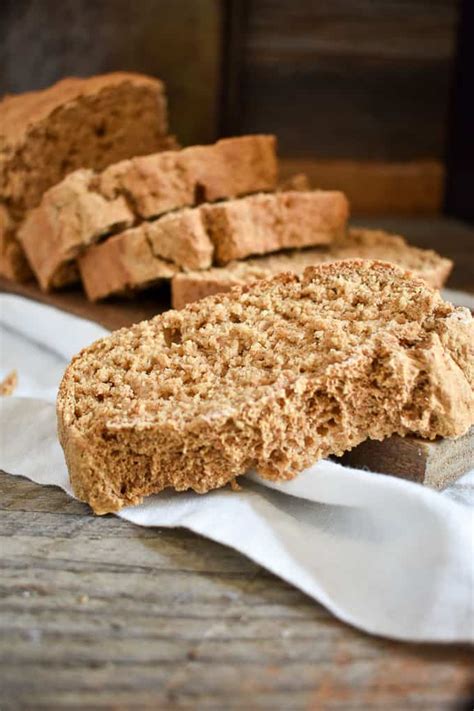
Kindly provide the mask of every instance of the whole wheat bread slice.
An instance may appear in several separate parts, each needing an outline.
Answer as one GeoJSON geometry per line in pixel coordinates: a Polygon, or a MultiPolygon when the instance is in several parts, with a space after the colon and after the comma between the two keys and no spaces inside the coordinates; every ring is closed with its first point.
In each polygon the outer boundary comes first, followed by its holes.
{"type": "MultiPolygon", "coordinates": [[[[149,240],[153,254],[160,259],[169,260],[183,269],[208,269],[215,259],[272,251],[297,246],[327,244],[341,237],[346,228],[348,212],[347,198],[337,191],[290,191],[270,194],[259,194],[215,204],[207,204],[170,213],[155,221],[142,223],[137,229],[149,240]]],[[[89,248],[78,260],[82,281],[89,299],[96,300],[130,288],[144,288],[140,273],[142,268],[126,245],[127,240],[135,239],[136,231],[127,231],[113,238],[89,248]],[[117,268],[126,279],[121,287],[119,275],[104,282],[100,275],[117,268]],[[121,264],[111,257],[112,249],[116,255],[119,243],[121,247],[121,264]],[[117,291],[113,292],[108,287],[113,283],[117,291]]]]}
{"type": "Polygon", "coordinates": [[[135,291],[137,282],[144,288],[164,280],[168,281],[177,273],[179,268],[171,262],[161,259],[153,254],[150,243],[141,227],[129,229],[121,235],[113,236],[102,244],[91,247],[85,254],[81,261],[83,274],[87,275],[83,282],[88,296],[92,301],[113,294],[119,294],[135,291]]]}
{"type": "Polygon", "coordinates": [[[44,90],[5,97],[0,103],[0,202],[8,212],[9,230],[0,228],[0,274],[22,281],[29,274],[21,248],[15,238],[15,233],[27,210],[37,206],[43,193],[70,172],[82,167],[101,170],[110,164],[130,157],[172,148],[177,144],[168,134],[167,107],[164,85],[161,81],[144,75],[126,72],[117,72],[85,79],[75,78],[65,79],[44,90]]]}
{"type": "Polygon", "coordinates": [[[451,260],[442,257],[432,250],[424,250],[410,246],[403,237],[376,230],[353,228],[348,231],[347,238],[324,249],[311,249],[287,251],[241,261],[234,261],[223,267],[216,267],[206,270],[176,273],[171,282],[173,308],[179,309],[187,304],[213,294],[228,292],[233,287],[252,283],[284,271],[301,273],[309,266],[337,260],[358,258],[387,261],[410,270],[428,284],[436,288],[441,288],[447,279],[453,266],[451,260]]]}
{"type": "Polygon", "coordinates": [[[369,437],[376,439],[412,432],[425,438],[461,436],[474,421],[474,333],[471,313],[444,303],[438,293],[396,266],[368,261],[345,261],[307,269],[303,275],[285,274],[191,304],[181,311],[171,311],[102,339],[77,355],[67,369],[59,390],[57,405],[59,433],[75,494],[101,514],[140,502],[144,496],[169,487],[203,493],[232,481],[252,467],[269,479],[287,479],[328,454],[341,454],[369,437]]]}
{"type": "Polygon", "coordinates": [[[104,236],[132,226],[140,222],[179,208],[260,191],[272,190],[276,187],[277,169],[274,136],[256,135],[219,140],[215,145],[194,146],[177,151],[169,151],[122,161],[109,167],[100,174],[90,170],[81,170],[71,174],[44,194],[40,205],[30,212],[19,233],[20,240],[41,286],[44,290],[59,286],[57,274],[64,264],[75,259],[84,249],[104,236]]]}

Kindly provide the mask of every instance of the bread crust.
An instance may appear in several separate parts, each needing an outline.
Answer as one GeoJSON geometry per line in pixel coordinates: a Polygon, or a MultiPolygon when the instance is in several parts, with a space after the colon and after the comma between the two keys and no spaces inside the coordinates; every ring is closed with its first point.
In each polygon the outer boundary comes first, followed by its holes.
{"type": "Polygon", "coordinates": [[[23,283],[28,281],[33,278],[33,273],[27,261],[23,251],[15,236],[16,234],[17,224],[12,218],[10,213],[5,204],[0,203],[0,275],[4,276],[11,280],[23,283]]]}
{"type": "Polygon", "coordinates": [[[291,478],[321,457],[344,452],[369,437],[375,439],[412,432],[426,438],[462,436],[474,422],[474,345],[472,316],[466,309],[455,309],[413,275],[387,263],[355,260],[309,267],[303,275],[284,274],[188,305],[182,312],[171,311],[100,340],[76,356],[65,373],[58,395],[58,429],[75,494],[100,514],[140,502],[144,496],[171,487],[179,491],[189,489],[202,493],[227,484],[253,466],[264,477],[278,480],[291,478]]]}
{"type": "Polygon", "coordinates": [[[82,282],[88,299],[94,301],[105,298],[112,294],[119,294],[135,290],[138,284],[141,289],[163,280],[169,280],[178,271],[178,267],[172,263],[154,256],[148,239],[142,227],[137,227],[112,237],[98,245],[93,245],[82,257],[78,262],[82,282]]]}
{"type": "Polygon", "coordinates": [[[74,259],[89,246],[104,236],[175,209],[193,205],[203,200],[212,201],[275,188],[278,177],[274,136],[256,135],[221,140],[210,146],[194,146],[177,151],[167,151],[119,162],[98,173],[82,170],[71,174],[44,194],[40,205],[30,212],[19,233],[19,238],[42,288],[47,290],[57,283],[56,273],[64,263],[74,259]]]}
{"type": "Polygon", "coordinates": [[[253,195],[212,205],[207,204],[170,213],[155,221],[143,223],[133,231],[128,231],[114,237],[115,246],[121,245],[121,263],[110,259],[109,240],[87,250],[78,260],[82,278],[88,298],[95,299],[121,292],[127,288],[142,289],[150,280],[141,278],[141,270],[148,266],[153,271],[153,264],[141,264],[136,261],[140,257],[127,248],[127,242],[135,239],[138,232],[149,242],[152,252],[148,259],[168,260],[184,270],[207,270],[218,253],[240,253],[270,251],[297,245],[324,244],[338,238],[345,229],[347,216],[347,202],[345,196],[336,192],[309,191],[301,193],[278,193],[253,195]],[[97,272],[109,273],[108,283],[115,286],[115,291],[95,290],[90,286],[97,272]],[[121,283],[120,275],[127,278],[121,283]],[[115,269],[116,275],[110,274],[115,269]]]}
{"type": "MultiPolygon", "coordinates": [[[[23,142],[32,126],[48,118],[55,111],[83,97],[93,96],[104,90],[124,83],[131,82],[138,86],[150,87],[160,93],[164,93],[164,85],[161,80],[142,74],[131,72],[112,72],[87,78],[73,77],[65,77],[46,89],[18,94],[5,95],[0,102],[0,113],[2,117],[2,126],[0,134],[0,145],[4,151],[4,146],[15,146],[23,142]]],[[[166,113],[159,116],[161,133],[167,133],[167,120],[166,113]]]]}
{"type": "MultiPolygon", "coordinates": [[[[161,81],[140,74],[125,72],[117,72],[84,79],[67,78],[44,90],[5,97],[0,103],[0,199],[16,224],[21,223],[27,211],[37,206],[43,193],[73,170],[84,167],[101,170],[111,163],[136,155],[141,155],[175,147],[177,143],[168,134],[166,95],[161,81]]],[[[0,273],[21,280],[21,273],[15,265],[22,250],[17,243],[15,249],[3,248],[0,263],[0,273]]],[[[16,242],[15,229],[9,236],[9,244],[16,242]]]]}
{"type": "Polygon", "coordinates": [[[434,288],[442,288],[450,273],[453,265],[452,261],[439,255],[431,250],[424,250],[410,246],[403,237],[376,230],[361,228],[350,228],[345,239],[322,249],[294,250],[241,261],[234,261],[224,267],[216,267],[203,271],[189,271],[176,274],[171,281],[172,307],[179,310],[187,304],[213,294],[229,292],[234,286],[240,286],[269,277],[281,271],[303,272],[306,267],[324,262],[356,258],[377,259],[389,262],[410,270],[418,277],[434,288]]]}
{"type": "Polygon", "coordinates": [[[252,196],[246,201],[234,201],[203,206],[202,211],[209,235],[214,245],[216,263],[222,265],[232,260],[240,259],[253,255],[264,254],[283,249],[319,245],[327,245],[345,236],[349,214],[349,203],[343,192],[322,190],[306,191],[294,191],[283,191],[273,195],[260,195],[252,196]]]}

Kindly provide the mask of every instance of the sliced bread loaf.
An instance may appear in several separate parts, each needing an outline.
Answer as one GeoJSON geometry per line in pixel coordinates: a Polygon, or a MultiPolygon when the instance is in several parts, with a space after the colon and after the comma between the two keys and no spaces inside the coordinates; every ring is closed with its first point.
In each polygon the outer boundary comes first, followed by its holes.
{"type": "MultiPolygon", "coordinates": [[[[168,136],[167,107],[164,86],[160,80],[138,74],[123,71],[85,79],[67,78],[44,90],[6,97],[0,103],[0,201],[8,208],[10,224],[18,226],[27,210],[37,206],[43,193],[70,172],[82,166],[101,170],[110,164],[132,156],[146,154],[174,147],[176,141],[168,136]]],[[[20,248],[11,229],[0,231],[0,273],[21,279],[24,262],[20,248]]]]}
{"type": "MultiPolygon", "coordinates": [[[[153,254],[158,258],[169,260],[183,269],[208,269],[213,261],[233,256],[264,253],[290,247],[323,244],[327,244],[341,237],[346,228],[348,211],[347,199],[342,193],[327,191],[295,192],[291,191],[249,196],[212,205],[207,203],[195,208],[190,208],[170,213],[155,221],[142,223],[137,229],[149,240],[153,254]]],[[[82,279],[88,298],[94,300],[107,296],[115,292],[107,291],[106,283],[96,277],[101,273],[116,268],[117,261],[110,259],[111,249],[117,250],[118,242],[122,243],[120,272],[128,277],[118,292],[130,287],[130,275],[136,275],[132,288],[142,288],[143,284],[139,279],[140,265],[133,261],[135,255],[125,246],[127,241],[135,238],[135,231],[127,231],[115,237],[113,247],[109,246],[109,240],[91,247],[78,260],[82,279]]],[[[117,289],[120,285],[119,276],[107,282],[109,286],[113,283],[117,289]]]]}
{"type": "Polygon", "coordinates": [[[307,269],[303,275],[285,274],[166,313],[102,339],[77,355],[66,371],[57,397],[58,429],[75,494],[101,514],[140,502],[144,496],[171,487],[179,491],[190,489],[202,493],[224,485],[253,467],[269,479],[289,479],[321,457],[346,451],[367,438],[381,439],[392,434],[414,432],[425,438],[461,436],[474,421],[474,336],[472,314],[443,302],[439,294],[396,266],[368,261],[344,261],[307,269]]]}
{"type": "Polygon", "coordinates": [[[235,286],[245,285],[271,276],[284,271],[302,273],[306,267],[325,262],[357,258],[388,261],[412,271],[428,284],[436,288],[442,288],[452,268],[452,262],[431,250],[424,250],[409,246],[404,238],[378,230],[353,228],[348,231],[347,238],[326,248],[287,251],[241,261],[234,261],[223,267],[216,267],[202,271],[190,271],[176,274],[171,281],[173,308],[179,309],[187,304],[213,294],[226,292],[235,286]]]}
{"type": "Polygon", "coordinates": [[[19,233],[19,237],[41,286],[45,290],[58,285],[57,271],[66,262],[73,260],[88,246],[104,236],[175,209],[195,205],[205,200],[212,201],[276,188],[277,168],[274,137],[261,135],[224,139],[210,146],[197,146],[135,158],[112,165],[101,173],[85,170],[76,171],[45,193],[39,206],[30,212],[19,233]]]}

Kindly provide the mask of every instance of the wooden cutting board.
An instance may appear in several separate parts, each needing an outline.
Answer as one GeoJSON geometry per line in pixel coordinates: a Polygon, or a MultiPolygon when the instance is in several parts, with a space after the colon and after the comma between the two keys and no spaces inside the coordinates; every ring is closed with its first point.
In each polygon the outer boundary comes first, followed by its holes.
{"type": "Polygon", "coordinates": [[[466,472],[474,468],[474,426],[468,433],[456,440],[441,438],[431,441],[409,436],[403,437],[395,435],[382,441],[367,440],[343,456],[339,461],[345,465],[374,472],[380,472],[418,482],[439,490],[446,488],[466,472]]]}

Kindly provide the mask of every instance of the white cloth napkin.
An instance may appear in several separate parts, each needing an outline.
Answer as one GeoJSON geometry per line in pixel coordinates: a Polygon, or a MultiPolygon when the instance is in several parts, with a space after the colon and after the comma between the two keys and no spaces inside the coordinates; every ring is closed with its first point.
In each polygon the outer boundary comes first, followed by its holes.
{"type": "MultiPolygon", "coordinates": [[[[165,493],[148,498],[143,505],[122,510],[118,516],[143,526],[184,527],[237,550],[322,603],[339,618],[370,633],[406,640],[429,641],[474,641],[474,469],[442,494],[397,478],[343,467],[325,460],[308,469],[291,482],[277,484],[261,481],[254,473],[247,476],[240,494],[226,489],[204,495],[165,493]]],[[[0,294],[1,378],[16,367],[20,383],[14,397],[3,398],[0,407],[0,468],[14,475],[23,475],[41,484],[59,486],[72,496],[62,452],[57,441],[54,400],[59,379],[72,354],[107,332],[98,325],[18,297],[0,294]]]]}

